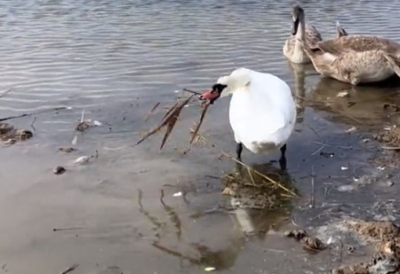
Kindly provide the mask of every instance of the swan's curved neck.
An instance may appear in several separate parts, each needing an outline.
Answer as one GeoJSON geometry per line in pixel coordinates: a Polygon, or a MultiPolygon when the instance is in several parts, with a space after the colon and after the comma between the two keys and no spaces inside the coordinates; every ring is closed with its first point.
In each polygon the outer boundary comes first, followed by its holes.
{"type": "Polygon", "coordinates": [[[300,20],[299,25],[300,30],[296,32],[296,38],[301,40],[304,41],[305,37],[305,20],[304,16],[301,16],[300,20]]]}
{"type": "Polygon", "coordinates": [[[305,21],[304,16],[301,16],[298,28],[299,28],[296,34],[296,40],[293,55],[294,55],[293,58],[295,58],[299,60],[303,60],[306,58],[306,54],[304,51],[304,43],[306,43],[305,34],[305,21]]]}

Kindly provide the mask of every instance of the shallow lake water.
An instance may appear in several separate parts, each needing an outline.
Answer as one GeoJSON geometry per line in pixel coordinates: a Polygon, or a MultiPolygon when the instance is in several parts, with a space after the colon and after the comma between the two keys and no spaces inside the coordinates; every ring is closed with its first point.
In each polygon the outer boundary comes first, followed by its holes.
{"type": "MultiPolygon", "coordinates": [[[[180,1],[40,0],[10,0],[0,2],[0,92],[9,91],[0,101],[0,118],[59,107],[71,107],[67,110],[51,111],[8,121],[15,126],[33,130],[34,138],[0,149],[0,273],[56,273],[76,263],[80,266],[72,273],[96,273],[107,267],[118,266],[107,270],[116,273],[204,273],[208,266],[221,273],[326,273],[340,264],[358,260],[369,251],[367,247],[350,255],[337,256],[334,249],[310,255],[297,243],[282,236],[282,231],[298,226],[317,233],[319,227],[348,216],[365,219],[396,219],[398,177],[395,167],[385,165],[388,158],[396,157],[394,152],[379,149],[380,144],[367,140],[375,131],[397,123],[397,115],[387,115],[384,104],[399,104],[399,86],[354,87],[328,79],[323,79],[310,67],[292,66],[283,58],[282,47],[290,32],[290,10],[293,2],[222,0],[180,1]],[[301,196],[287,206],[271,211],[214,212],[210,214],[200,214],[227,201],[221,194],[221,177],[235,170],[235,162],[220,157],[223,152],[234,154],[235,144],[228,120],[229,99],[219,100],[210,110],[200,131],[209,144],[195,145],[189,153],[182,154],[189,142],[189,128],[198,118],[200,107],[194,104],[185,109],[182,119],[163,150],[159,151],[160,135],[135,147],[140,136],[155,125],[165,111],[160,107],[147,122],[143,118],[157,102],[167,106],[175,103],[176,91],[185,88],[201,91],[208,89],[216,80],[239,66],[275,74],[289,83],[298,100],[298,123],[287,150],[289,179],[301,196]],[[74,129],[84,109],[86,118],[100,121],[104,124],[77,135],[74,129]],[[74,160],[81,155],[94,155],[97,149],[99,157],[82,166],[73,165],[74,160]],[[68,154],[60,153],[57,148],[70,146],[76,134],[78,151],[68,154]],[[237,216],[244,216],[255,236],[243,237],[243,225],[237,216]],[[51,171],[58,165],[64,166],[68,171],[58,177],[51,171]],[[381,182],[391,177],[392,187],[381,182]],[[310,182],[314,170],[314,191],[310,182]],[[174,197],[176,192],[182,192],[184,196],[174,197]],[[347,91],[348,97],[336,96],[347,91]],[[309,207],[313,196],[315,205],[309,207]],[[356,131],[345,132],[354,126],[356,131]]],[[[306,20],[318,28],[325,40],[336,36],[335,24],[338,19],[349,34],[374,34],[400,41],[398,13],[400,1],[341,1],[299,1],[306,13],[306,20]]],[[[245,150],[243,161],[259,170],[276,170],[278,155],[253,155],[245,150]]]]}

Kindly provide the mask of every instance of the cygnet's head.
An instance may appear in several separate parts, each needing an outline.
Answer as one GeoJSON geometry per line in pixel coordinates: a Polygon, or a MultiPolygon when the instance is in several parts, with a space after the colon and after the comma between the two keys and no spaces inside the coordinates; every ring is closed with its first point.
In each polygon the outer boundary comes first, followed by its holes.
{"type": "Polygon", "coordinates": [[[200,100],[209,100],[211,104],[219,98],[224,97],[236,91],[247,87],[250,83],[250,79],[247,73],[247,69],[239,69],[232,72],[231,75],[227,76],[220,77],[215,84],[211,87],[211,91],[204,93],[200,96],[200,100]]]}
{"type": "Polygon", "coordinates": [[[293,8],[292,13],[292,19],[293,23],[292,30],[292,35],[296,35],[296,34],[298,30],[299,23],[303,21],[304,19],[304,9],[297,5],[293,8]]]}

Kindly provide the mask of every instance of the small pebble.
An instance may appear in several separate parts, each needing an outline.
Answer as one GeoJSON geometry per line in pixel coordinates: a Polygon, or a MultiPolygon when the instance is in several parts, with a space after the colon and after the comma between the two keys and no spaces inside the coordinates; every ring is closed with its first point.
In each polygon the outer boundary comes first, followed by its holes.
{"type": "Polygon", "coordinates": [[[343,185],[339,187],[338,186],[338,191],[345,192],[351,191],[355,190],[356,187],[352,185],[343,185]]]}
{"type": "Polygon", "coordinates": [[[62,174],[66,171],[64,167],[58,166],[57,167],[53,169],[53,173],[57,175],[61,175],[62,174]]]}

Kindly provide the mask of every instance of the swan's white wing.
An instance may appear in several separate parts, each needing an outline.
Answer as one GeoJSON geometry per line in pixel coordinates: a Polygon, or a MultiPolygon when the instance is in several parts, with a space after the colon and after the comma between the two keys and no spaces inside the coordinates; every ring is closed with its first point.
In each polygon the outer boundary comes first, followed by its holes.
{"type": "Polygon", "coordinates": [[[275,143],[280,142],[279,138],[286,138],[287,133],[281,136],[280,131],[284,131],[287,126],[295,120],[296,114],[295,104],[290,89],[287,84],[277,77],[270,74],[252,72],[250,90],[235,92],[231,100],[230,111],[230,122],[235,134],[240,141],[246,143],[254,143],[252,142],[266,143],[270,142],[275,143]]]}

